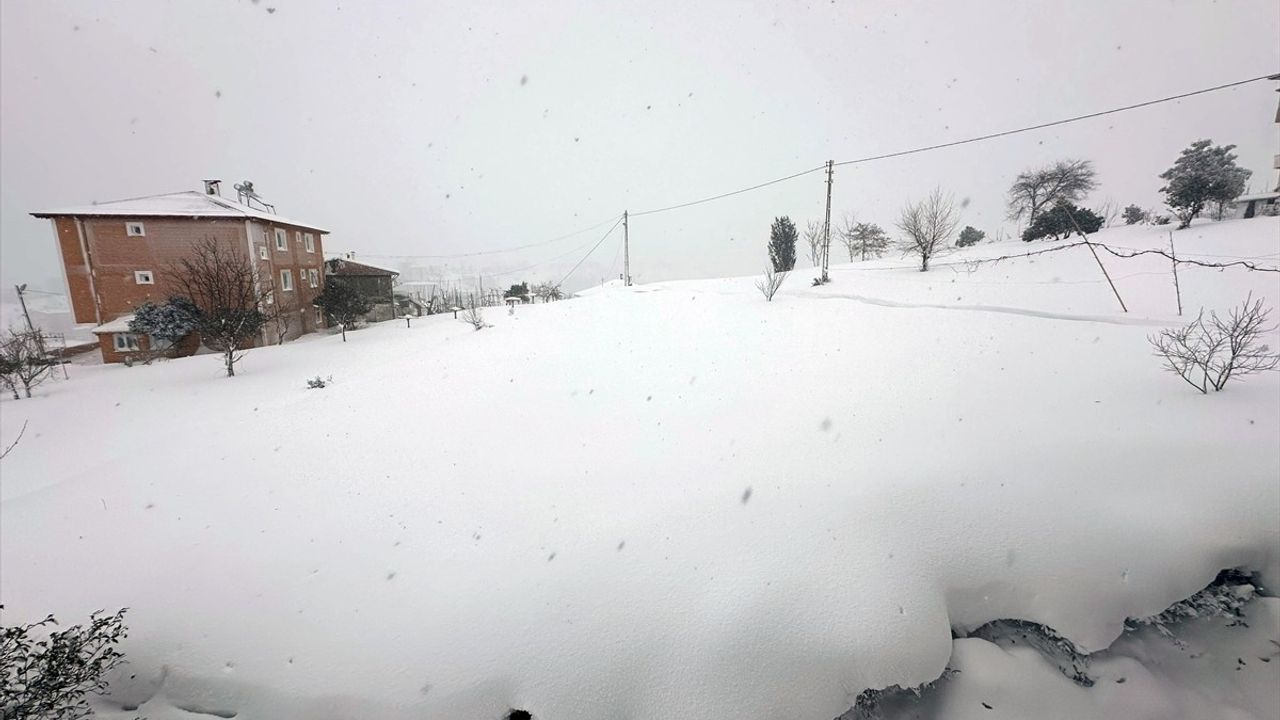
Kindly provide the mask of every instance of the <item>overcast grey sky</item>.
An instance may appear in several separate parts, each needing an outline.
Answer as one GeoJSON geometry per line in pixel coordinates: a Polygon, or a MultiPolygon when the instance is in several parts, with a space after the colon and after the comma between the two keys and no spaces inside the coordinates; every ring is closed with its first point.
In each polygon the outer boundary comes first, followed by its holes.
{"type": "MultiPolygon", "coordinates": [[[[619,214],[700,198],[836,161],[1032,124],[1280,71],[1280,4],[1274,0],[1203,2],[1161,0],[1048,2],[600,2],[596,1],[383,3],[282,0],[78,2],[3,0],[0,17],[0,277],[58,290],[61,279],[49,224],[26,215],[31,210],[200,187],[201,178],[250,179],[282,214],[327,226],[326,248],[365,255],[442,254],[498,249],[554,238],[619,214]]],[[[992,233],[1003,224],[1004,191],[1018,170],[1070,155],[1094,160],[1103,186],[1090,200],[1157,205],[1160,172],[1195,138],[1235,144],[1256,190],[1274,187],[1276,85],[1266,82],[1026,135],[837,170],[833,211],[890,226],[901,204],[939,185],[970,201],[962,220],[992,233]]],[[[820,218],[824,203],[823,178],[816,174],[735,198],[633,221],[633,274],[639,281],[751,273],[763,266],[771,217],[820,218]]],[[[605,228],[525,251],[449,263],[459,272],[508,270],[543,263],[508,280],[560,279],[605,228]]],[[[617,234],[579,269],[568,285],[574,289],[618,273],[617,234]]]]}

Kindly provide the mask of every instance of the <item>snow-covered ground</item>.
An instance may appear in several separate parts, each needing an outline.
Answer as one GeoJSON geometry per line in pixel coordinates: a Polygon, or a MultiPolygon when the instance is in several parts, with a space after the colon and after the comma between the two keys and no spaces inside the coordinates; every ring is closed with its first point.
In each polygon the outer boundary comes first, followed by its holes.
{"type": "MultiPolygon", "coordinates": [[[[1257,570],[1265,587],[1280,588],[1280,375],[1270,372],[1203,397],[1158,367],[1145,336],[1178,320],[1167,260],[1103,258],[1131,312],[1123,314],[1086,248],[967,269],[959,260],[1044,248],[1015,243],[966,249],[922,275],[896,259],[834,267],[832,284],[815,289],[801,270],[766,304],[749,278],[611,286],[571,301],[490,312],[480,333],[446,315],[380,327],[250,352],[231,380],[206,356],[142,367],[88,366],[29,401],[0,403],[0,443],[27,432],[0,468],[0,596],[7,625],[56,613],[70,621],[98,608],[129,607],[128,671],[115,683],[108,717],[187,718],[199,710],[242,718],[495,718],[521,707],[540,719],[835,718],[863,689],[927,683],[950,665],[962,671],[937,698],[939,717],[1017,718],[1055,702],[1065,717],[1190,717],[1219,698],[1226,717],[1264,717],[1268,694],[1169,694],[1195,673],[1148,659],[1127,635],[1101,664],[1109,681],[1080,689],[1037,658],[953,634],[1005,617],[1045,624],[1090,653],[1111,647],[1127,618],[1152,615],[1203,588],[1224,567],[1257,570]],[[306,390],[306,378],[332,375],[329,388],[306,390]]],[[[1200,224],[1176,235],[1179,255],[1280,261],[1280,218],[1200,224]]],[[[1237,304],[1249,292],[1280,302],[1277,274],[1183,268],[1179,273],[1186,314],[1237,304]]],[[[1276,601],[1264,597],[1244,642],[1255,657],[1277,638],[1276,601]]],[[[1168,228],[1107,229],[1096,239],[1129,249],[1164,245],[1168,228]]],[[[1251,687],[1280,680],[1280,662],[1250,662],[1251,687]]]]}

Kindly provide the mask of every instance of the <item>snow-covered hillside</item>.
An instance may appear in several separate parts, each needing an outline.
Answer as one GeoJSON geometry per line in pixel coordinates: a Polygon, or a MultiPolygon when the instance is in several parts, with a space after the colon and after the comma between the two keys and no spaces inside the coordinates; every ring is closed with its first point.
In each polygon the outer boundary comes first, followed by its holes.
{"type": "MultiPolygon", "coordinates": [[[[89,367],[25,400],[0,404],[0,443],[9,444],[26,421],[26,435],[0,468],[0,593],[6,624],[129,606],[128,672],[115,682],[112,707],[163,720],[216,711],[242,719],[495,718],[521,707],[540,719],[832,718],[848,710],[861,689],[927,683],[953,663],[1033,679],[1039,671],[981,640],[951,638],[997,618],[1026,619],[1047,625],[1089,652],[1110,647],[1128,617],[1150,616],[1204,587],[1221,568],[1246,567],[1280,588],[1280,375],[1268,372],[1206,397],[1192,391],[1151,356],[1146,334],[1179,322],[1167,259],[1102,257],[1130,311],[1123,314],[1087,248],[969,268],[960,261],[1044,248],[1016,243],[979,246],[940,260],[927,275],[896,259],[834,267],[832,284],[814,289],[799,270],[768,304],[746,278],[607,287],[572,301],[487,313],[491,327],[478,332],[446,315],[403,322],[251,352],[230,380],[208,356],[142,367],[89,367]],[[326,389],[306,389],[306,378],[333,376],[326,389]]],[[[1199,224],[1175,235],[1180,256],[1280,260],[1280,218],[1199,224]]],[[[1280,303],[1280,275],[1182,268],[1184,314],[1233,306],[1250,292],[1280,303]]],[[[1169,229],[1143,226],[1108,230],[1095,237],[1119,248],[1163,247],[1169,229]]],[[[1085,691],[1095,717],[1132,717],[1134,703],[1106,704],[1123,685],[1085,691]]],[[[1280,680],[1280,662],[1252,664],[1258,683],[1280,680]]],[[[1275,634],[1277,612],[1269,599],[1255,632],[1275,634]]],[[[1020,718],[1018,706],[1001,706],[980,717],[1020,718]]]]}

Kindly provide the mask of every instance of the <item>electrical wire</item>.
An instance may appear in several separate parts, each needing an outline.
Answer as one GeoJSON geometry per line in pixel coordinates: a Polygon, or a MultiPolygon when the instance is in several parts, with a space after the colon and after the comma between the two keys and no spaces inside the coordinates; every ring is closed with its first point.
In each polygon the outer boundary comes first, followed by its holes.
{"type": "Polygon", "coordinates": [[[546,240],[503,249],[454,254],[398,255],[374,254],[361,254],[362,257],[385,259],[450,259],[502,254],[546,245],[580,235],[603,226],[621,216],[615,216],[590,226],[546,240]]]}
{"type": "Polygon", "coordinates": [[[556,286],[561,286],[604,241],[618,226],[623,221],[620,216],[618,220],[583,257],[560,281],[556,286]]]}
{"type": "Polygon", "coordinates": [[[1177,100],[1275,78],[1276,73],[1265,75],[1157,99],[1054,121],[944,143],[861,158],[835,162],[834,166],[841,166],[862,163],[920,153],[1043,129],[1177,100]]]}

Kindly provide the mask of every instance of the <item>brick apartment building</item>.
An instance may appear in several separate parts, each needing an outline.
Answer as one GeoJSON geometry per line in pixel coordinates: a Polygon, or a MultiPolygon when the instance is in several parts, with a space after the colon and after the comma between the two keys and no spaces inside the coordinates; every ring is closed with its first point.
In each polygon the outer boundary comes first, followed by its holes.
{"type": "MultiPolygon", "coordinates": [[[[127,322],[135,307],[146,301],[162,302],[175,292],[170,272],[174,265],[202,241],[213,240],[251,259],[264,283],[271,283],[271,303],[279,303],[290,319],[286,340],[324,327],[324,318],[311,303],[324,285],[323,236],[327,231],[315,225],[278,216],[269,205],[254,206],[256,195],[242,193],[237,201],[222,197],[219,181],[205,181],[205,191],[187,191],[99,203],[93,205],[30,213],[37,218],[50,218],[63,270],[68,295],[76,324],[93,324],[105,362],[122,362],[132,353],[149,350],[150,338],[128,333],[127,322]]],[[[266,327],[258,343],[274,342],[278,334],[275,327],[266,327]]],[[[176,350],[178,354],[195,352],[194,342],[176,350]]]]}

